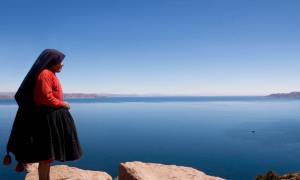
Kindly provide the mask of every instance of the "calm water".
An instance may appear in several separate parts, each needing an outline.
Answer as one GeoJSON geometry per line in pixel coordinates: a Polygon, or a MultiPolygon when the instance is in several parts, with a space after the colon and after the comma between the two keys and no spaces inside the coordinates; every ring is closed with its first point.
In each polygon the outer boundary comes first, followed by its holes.
{"type": "MultiPolygon", "coordinates": [[[[245,97],[175,98],[124,98],[109,98],[97,100],[71,100],[71,112],[74,118],[84,152],[84,156],[81,160],[67,164],[85,169],[106,171],[115,178],[117,174],[119,162],[138,161],[190,166],[203,171],[208,174],[235,180],[253,179],[257,174],[266,173],[269,169],[281,173],[300,171],[300,100],[274,100],[256,97],[245,97]]],[[[0,156],[4,155],[6,142],[11,128],[17,107],[12,101],[0,101],[0,156]]],[[[14,166],[5,167],[1,165],[0,170],[0,179],[24,179],[24,173],[17,174],[13,171],[14,166]]]]}

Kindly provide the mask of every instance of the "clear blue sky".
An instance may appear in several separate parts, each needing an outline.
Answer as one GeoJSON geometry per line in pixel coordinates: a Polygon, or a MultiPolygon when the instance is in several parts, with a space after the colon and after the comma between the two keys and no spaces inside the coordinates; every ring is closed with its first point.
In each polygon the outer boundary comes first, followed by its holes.
{"type": "Polygon", "coordinates": [[[0,91],[16,91],[27,72],[41,51],[46,48],[56,48],[66,54],[64,70],[58,75],[65,92],[124,93],[146,94],[150,93],[163,94],[210,95],[261,95],[278,92],[300,91],[300,1],[296,0],[97,0],[93,1],[85,0],[80,1],[12,0],[1,0],[0,5],[0,91]]]}

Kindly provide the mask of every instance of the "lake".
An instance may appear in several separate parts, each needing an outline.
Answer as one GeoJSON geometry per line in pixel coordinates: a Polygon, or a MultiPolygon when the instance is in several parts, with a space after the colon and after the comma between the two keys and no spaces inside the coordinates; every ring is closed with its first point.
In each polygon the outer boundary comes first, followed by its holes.
{"type": "MultiPolygon", "coordinates": [[[[129,161],[140,161],[193,167],[210,175],[222,177],[227,179],[238,180],[254,179],[256,175],[265,173],[269,170],[273,170],[280,174],[298,171],[300,170],[300,162],[298,158],[300,154],[300,100],[292,100],[272,99],[259,97],[124,97],[113,97],[109,98],[84,100],[70,100],[71,107],[70,111],[74,118],[84,155],[79,161],[63,163],[85,169],[105,171],[113,177],[117,176],[119,163],[129,161]]],[[[6,144],[17,108],[13,100],[0,100],[0,149],[1,161],[5,151],[6,144]]],[[[1,165],[0,170],[0,179],[24,179],[25,173],[14,173],[14,165],[6,166],[1,165]]]]}

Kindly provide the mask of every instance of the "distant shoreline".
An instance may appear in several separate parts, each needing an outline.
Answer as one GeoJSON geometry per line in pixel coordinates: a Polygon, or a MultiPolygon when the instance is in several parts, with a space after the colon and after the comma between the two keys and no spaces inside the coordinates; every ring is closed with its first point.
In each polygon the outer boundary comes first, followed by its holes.
{"type": "Polygon", "coordinates": [[[300,92],[292,92],[288,93],[281,93],[271,94],[266,97],[277,98],[281,98],[296,99],[300,99],[300,92]]]}
{"type": "MultiPolygon", "coordinates": [[[[159,97],[167,97],[165,98],[172,97],[188,97],[186,98],[193,97],[266,97],[264,96],[254,96],[256,95],[250,96],[245,96],[241,95],[233,96],[229,95],[225,96],[214,96],[188,95],[168,95],[150,94],[141,95],[137,94],[111,94],[105,93],[107,94],[86,93],[65,93],[64,96],[65,99],[97,99],[101,98],[120,97],[134,97],[149,98],[154,97],[152,98],[159,97]]],[[[14,99],[14,97],[15,93],[11,92],[0,92],[0,100],[10,100],[14,99]]]]}
{"type": "MultiPolygon", "coordinates": [[[[191,98],[195,97],[210,98],[216,97],[214,98],[228,98],[233,97],[231,98],[248,97],[274,98],[299,99],[300,99],[300,92],[292,92],[290,93],[280,93],[272,94],[264,96],[254,96],[256,95],[250,96],[246,96],[238,95],[234,96],[230,95],[220,96],[210,96],[190,95],[147,95],[127,94],[110,94],[106,93],[106,94],[86,93],[65,93],[64,96],[65,99],[96,99],[118,97],[123,98],[130,97],[135,98],[133,97],[140,98],[154,98],[158,97],[165,98],[173,98],[171,97],[178,98],[191,98]]],[[[0,92],[0,100],[13,100],[14,98],[15,93],[13,92],[0,92]]]]}
{"type": "MultiPolygon", "coordinates": [[[[65,93],[64,96],[64,98],[69,99],[92,99],[102,97],[106,97],[103,95],[101,95],[93,93],[65,93]]],[[[0,100],[10,100],[14,99],[14,97],[15,93],[13,92],[0,92],[0,100]]]]}

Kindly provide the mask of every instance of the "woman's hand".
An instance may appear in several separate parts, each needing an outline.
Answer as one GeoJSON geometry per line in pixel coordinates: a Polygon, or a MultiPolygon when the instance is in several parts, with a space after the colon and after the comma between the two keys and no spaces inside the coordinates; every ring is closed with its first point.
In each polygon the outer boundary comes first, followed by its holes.
{"type": "Polygon", "coordinates": [[[70,109],[70,106],[68,102],[64,102],[64,106],[62,107],[69,109],[70,109]]]}

